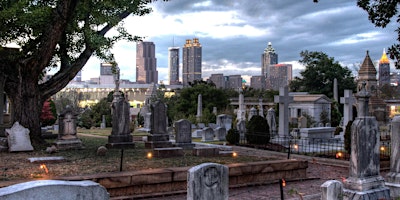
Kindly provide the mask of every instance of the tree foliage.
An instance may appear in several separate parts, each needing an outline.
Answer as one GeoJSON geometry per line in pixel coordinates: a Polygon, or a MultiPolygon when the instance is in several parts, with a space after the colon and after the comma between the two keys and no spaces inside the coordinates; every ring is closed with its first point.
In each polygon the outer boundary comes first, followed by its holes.
{"type": "Polygon", "coordinates": [[[400,43],[399,45],[400,37],[400,29],[399,25],[400,21],[400,16],[398,13],[398,9],[400,5],[400,1],[396,0],[388,0],[384,1],[380,0],[358,0],[357,5],[368,13],[368,18],[375,26],[385,28],[392,20],[394,17],[398,27],[395,31],[396,31],[398,35],[397,39],[397,43],[393,44],[392,46],[387,49],[391,59],[395,59],[397,60],[396,64],[396,68],[400,69],[400,62],[399,64],[400,54],[400,43]]]}
{"type": "Polygon", "coordinates": [[[302,58],[299,62],[305,66],[305,70],[300,72],[301,77],[295,77],[289,85],[291,91],[296,92],[308,92],[312,94],[325,94],[328,98],[333,98],[333,85],[335,77],[338,83],[338,92],[339,96],[343,96],[345,89],[355,90],[356,86],[355,80],[351,72],[347,67],[343,67],[333,58],[322,52],[306,51],[301,51],[300,55],[302,58]]]}
{"type": "Polygon", "coordinates": [[[0,28],[0,42],[1,46],[12,43],[18,44],[19,49],[0,48],[0,82],[5,82],[4,90],[11,102],[13,113],[13,122],[18,121],[24,126],[30,129],[33,143],[41,143],[39,117],[44,101],[65,87],[83,67],[93,54],[107,62],[116,63],[110,50],[117,41],[122,40],[134,41],[141,38],[128,34],[121,21],[132,14],[141,16],[150,13],[151,9],[147,5],[156,0],[121,0],[115,1],[111,0],[97,1],[53,0],[39,0],[33,1],[23,0],[0,1],[0,20],[2,24],[0,28]],[[45,81],[41,81],[44,73],[54,66],[58,66],[57,71],[51,78],[45,81]],[[112,34],[105,36],[112,29],[116,31],[112,34]]]}
{"type": "Polygon", "coordinates": [[[247,131],[245,135],[245,136],[247,140],[250,144],[266,144],[269,142],[270,138],[269,127],[268,123],[266,119],[258,115],[254,115],[246,125],[246,129],[247,131]]]}
{"type": "Polygon", "coordinates": [[[217,110],[223,110],[230,104],[228,97],[224,91],[225,90],[215,88],[215,86],[211,84],[204,82],[196,82],[196,84],[192,84],[191,87],[184,88],[177,92],[177,94],[169,98],[166,98],[165,100],[168,107],[168,115],[169,119],[174,120],[178,120],[184,118],[188,119],[190,115],[194,116],[197,114],[198,96],[200,93],[202,96],[202,100],[203,116],[202,120],[206,123],[211,122],[215,122],[211,119],[216,115],[212,115],[213,107],[217,107],[217,110]]]}
{"type": "Polygon", "coordinates": [[[47,126],[52,125],[56,122],[57,118],[57,114],[56,109],[54,102],[50,99],[46,101],[45,101],[43,105],[42,110],[40,117],[41,126],[47,126]]]}

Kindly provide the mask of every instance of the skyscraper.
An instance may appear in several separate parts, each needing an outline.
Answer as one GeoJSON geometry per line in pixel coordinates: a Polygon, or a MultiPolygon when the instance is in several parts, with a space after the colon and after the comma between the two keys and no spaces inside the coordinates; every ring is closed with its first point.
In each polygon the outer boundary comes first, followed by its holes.
{"type": "Polygon", "coordinates": [[[112,64],[108,63],[101,63],[100,66],[100,74],[99,83],[102,84],[114,84],[114,78],[112,68],[112,64]]]}
{"type": "Polygon", "coordinates": [[[266,78],[267,85],[266,89],[270,89],[279,91],[279,88],[282,87],[289,85],[289,83],[292,79],[292,65],[290,64],[275,64],[269,66],[269,75],[267,79],[266,78]]]}
{"type": "Polygon", "coordinates": [[[276,54],[274,49],[272,46],[271,42],[268,42],[268,44],[267,48],[264,49],[264,52],[261,57],[262,68],[261,71],[261,75],[265,76],[267,79],[269,76],[269,66],[278,63],[278,54],[276,54]]]}
{"type": "Polygon", "coordinates": [[[186,42],[183,48],[182,63],[182,78],[183,86],[188,86],[190,82],[192,82],[195,80],[202,80],[202,47],[200,43],[199,42],[198,38],[194,38],[193,41],[189,39],[186,42]]]}
{"type": "Polygon", "coordinates": [[[379,62],[379,83],[378,81],[379,87],[381,87],[387,84],[388,85],[390,85],[390,64],[386,54],[385,50],[383,50],[383,53],[381,58],[379,62]]]}
{"type": "Polygon", "coordinates": [[[179,47],[171,47],[167,50],[169,50],[169,57],[168,55],[169,61],[168,63],[169,67],[169,84],[171,85],[175,85],[179,84],[179,47]]]}
{"type": "Polygon", "coordinates": [[[136,82],[139,83],[157,83],[158,81],[157,60],[155,57],[155,45],[153,42],[149,42],[139,41],[138,43],[137,41],[136,52],[136,82]]]}

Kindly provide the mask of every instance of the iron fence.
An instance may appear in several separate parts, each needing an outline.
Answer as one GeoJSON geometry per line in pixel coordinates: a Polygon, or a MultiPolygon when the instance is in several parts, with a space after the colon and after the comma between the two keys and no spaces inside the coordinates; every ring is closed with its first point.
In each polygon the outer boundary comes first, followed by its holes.
{"type": "MultiPolygon", "coordinates": [[[[345,148],[344,140],[339,137],[337,138],[308,138],[288,136],[278,136],[272,137],[268,140],[267,134],[263,133],[247,133],[241,135],[239,145],[244,146],[261,149],[272,150],[272,151],[283,152],[290,154],[295,154],[328,158],[337,159],[349,160],[350,156],[349,152],[346,151],[345,148]],[[254,138],[253,139],[248,137],[250,136],[254,138]],[[256,142],[253,141],[256,137],[256,142]],[[270,141],[268,142],[262,142],[264,141],[270,141]]],[[[390,156],[391,149],[390,136],[389,132],[381,132],[380,143],[380,156],[381,160],[389,160],[390,156]]]]}

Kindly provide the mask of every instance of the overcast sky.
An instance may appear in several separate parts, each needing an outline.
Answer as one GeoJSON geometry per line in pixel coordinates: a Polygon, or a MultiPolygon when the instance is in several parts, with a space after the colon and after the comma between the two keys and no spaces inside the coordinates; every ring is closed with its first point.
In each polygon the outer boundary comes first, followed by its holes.
{"type": "MultiPolygon", "coordinates": [[[[356,0],[322,0],[318,3],[313,3],[313,0],[217,0],[173,0],[166,2],[160,1],[152,4],[154,11],[150,14],[142,17],[130,16],[124,22],[128,30],[132,34],[145,37],[145,41],[153,41],[156,46],[157,67],[159,74],[159,81],[163,80],[168,85],[168,47],[175,46],[182,48],[186,39],[198,38],[202,46],[202,78],[210,77],[210,74],[221,73],[225,75],[243,75],[247,80],[249,76],[261,74],[261,55],[269,42],[271,42],[278,55],[278,63],[293,63],[294,72],[295,76],[302,67],[296,61],[300,60],[300,54],[301,50],[321,51],[333,57],[343,65],[352,69],[362,63],[368,49],[371,57],[376,62],[381,56],[384,48],[391,46],[397,38],[394,22],[384,29],[376,27],[368,20],[367,12],[356,6],[356,0]]],[[[121,69],[121,78],[136,81],[135,61],[136,57],[136,42],[118,42],[112,50],[121,69]]],[[[82,70],[83,81],[100,75],[99,65],[100,61],[92,57],[82,70]]],[[[182,62],[182,52],[180,48],[180,62],[182,62]]]]}

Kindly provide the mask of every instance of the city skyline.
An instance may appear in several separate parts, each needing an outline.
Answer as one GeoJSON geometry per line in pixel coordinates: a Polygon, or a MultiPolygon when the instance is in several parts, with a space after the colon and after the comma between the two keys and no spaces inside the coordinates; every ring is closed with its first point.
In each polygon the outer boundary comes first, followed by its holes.
{"type": "MultiPolygon", "coordinates": [[[[183,47],[186,39],[199,38],[203,47],[202,78],[208,77],[212,74],[222,73],[227,76],[239,74],[245,76],[261,75],[261,56],[270,41],[279,56],[279,63],[289,63],[293,65],[293,77],[303,68],[295,61],[300,60],[300,55],[301,50],[322,51],[354,71],[362,62],[367,49],[377,69],[382,50],[396,42],[395,23],[391,23],[384,29],[375,27],[368,19],[367,13],[357,6],[354,0],[322,1],[315,3],[311,1],[300,1],[292,0],[284,1],[272,0],[268,2],[257,0],[251,5],[242,0],[233,2],[225,0],[192,2],[188,0],[173,0],[168,2],[158,1],[152,5],[154,12],[146,16],[130,16],[124,22],[125,26],[129,32],[135,35],[145,36],[144,41],[153,41],[156,47],[157,69],[159,73],[158,80],[168,84],[168,47],[183,47]],[[137,27],[141,24],[148,24],[149,26],[137,27]]],[[[121,41],[115,45],[112,51],[121,70],[121,78],[135,81],[135,55],[136,50],[134,42],[121,41]]],[[[98,66],[102,62],[92,57],[83,69],[82,80],[87,80],[95,75],[99,76],[98,66]]],[[[180,74],[182,69],[180,64],[180,74]]]]}

